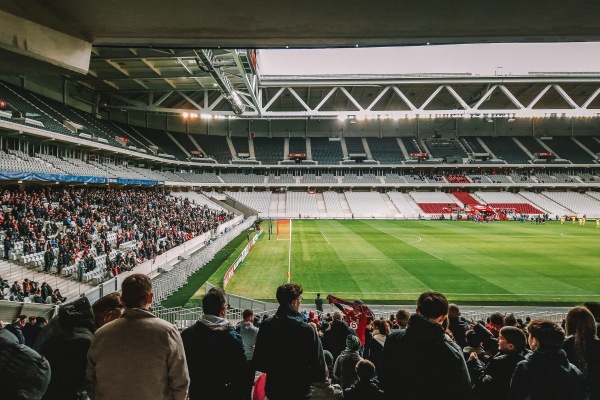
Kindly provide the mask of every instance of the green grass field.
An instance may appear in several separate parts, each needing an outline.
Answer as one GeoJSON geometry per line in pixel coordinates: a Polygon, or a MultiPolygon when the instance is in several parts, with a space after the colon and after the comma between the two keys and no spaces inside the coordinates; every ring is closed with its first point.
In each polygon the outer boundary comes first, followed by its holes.
{"type": "MultiPolygon", "coordinates": [[[[293,221],[290,265],[292,281],[302,284],[306,298],[313,298],[317,292],[353,299],[359,298],[367,302],[388,304],[413,302],[421,292],[428,290],[440,291],[453,301],[465,304],[501,303],[530,304],[572,304],[600,300],[600,266],[599,257],[600,229],[595,229],[595,220],[580,228],[579,224],[551,222],[541,226],[517,222],[497,222],[493,224],[477,224],[465,221],[321,220],[293,221]]],[[[287,280],[289,242],[264,234],[228,285],[227,292],[257,299],[273,301],[276,287],[287,280]]],[[[221,267],[209,281],[217,284],[222,277],[221,267]]]]}

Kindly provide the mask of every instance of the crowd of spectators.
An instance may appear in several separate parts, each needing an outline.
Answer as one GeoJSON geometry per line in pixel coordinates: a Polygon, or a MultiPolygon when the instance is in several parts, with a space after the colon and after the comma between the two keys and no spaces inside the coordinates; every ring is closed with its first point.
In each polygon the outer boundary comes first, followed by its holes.
{"type": "Polygon", "coordinates": [[[109,277],[133,269],[138,263],[151,259],[231,219],[233,215],[225,211],[217,211],[168,194],[156,189],[130,188],[77,188],[73,187],[59,188],[46,187],[35,189],[17,190],[5,189],[0,198],[0,228],[3,238],[4,260],[8,259],[12,249],[24,256],[36,253],[43,254],[44,272],[54,271],[60,275],[64,268],[75,265],[80,280],[84,273],[96,270],[99,257],[105,257],[103,264],[109,277]]]}
{"type": "Polygon", "coordinates": [[[49,322],[44,318],[22,316],[0,329],[0,361],[21,354],[10,363],[0,365],[0,382],[4,394],[18,393],[16,386],[23,385],[31,399],[79,399],[88,395],[95,399],[128,399],[144,393],[154,399],[264,400],[352,399],[506,399],[583,400],[600,398],[600,375],[599,302],[571,308],[561,324],[542,319],[516,319],[513,314],[493,313],[484,322],[464,319],[458,306],[448,303],[444,295],[436,292],[425,292],[418,298],[416,312],[401,310],[387,318],[369,318],[362,333],[350,327],[339,312],[329,313],[300,311],[303,289],[297,284],[284,284],[277,289],[278,311],[272,316],[255,316],[252,310],[244,310],[244,320],[235,328],[226,318],[228,308],[226,292],[218,288],[211,289],[203,299],[203,317],[180,334],[173,326],[155,317],[148,309],[152,301],[151,282],[146,276],[135,274],[123,281],[122,294],[114,293],[101,299],[91,307],[86,297],[61,307],[57,316],[49,322]],[[135,355],[143,358],[143,367],[131,369],[126,373],[114,367],[132,360],[135,355]],[[27,358],[31,370],[24,379],[11,379],[27,358]]]}

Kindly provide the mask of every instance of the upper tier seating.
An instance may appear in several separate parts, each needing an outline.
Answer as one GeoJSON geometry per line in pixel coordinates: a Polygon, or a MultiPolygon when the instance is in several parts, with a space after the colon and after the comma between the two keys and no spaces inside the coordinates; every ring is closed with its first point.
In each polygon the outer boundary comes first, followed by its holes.
{"type": "MultiPolygon", "coordinates": [[[[289,153],[293,153],[298,154],[305,153],[307,152],[306,143],[306,138],[292,137],[290,138],[289,139],[289,153]]],[[[287,157],[288,155],[289,154],[284,155],[287,157]]]]}
{"type": "Polygon", "coordinates": [[[312,158],[320,164],[339,164],[343,158],[343,154],[340,141],[331,141],[327,138],[320,137],[311,138],[311,144],[312,158]]]}
{"type": "Polygon", "coordinates": [[[385,182],[388,183],[407,183],[407,178],[406,180],[405,176],[401,176],[396,174],[389,174],[385,175],[385,182]]]}
{"type": "Polygon", "coordinates": [[[440,158],[453,157],[468,158],[468,154],[464,151],[462,147],[457,140],[453,139],[445,139],[436,138],[432,139],[427,139],[425,142],[430,153],[433,158],[440,158]]]}
{"type": "Polygon", "coordinates": [[[378,161],[382,164],[401,164],[405,159],[405,158],[399,146],[396,138],[378,138],[368,137],[367,142],[373,159],[378,161]]]}
{"type": "Polygon", "coordinates": [[[597,159],[589,154],[570,137],[555,137],[551,140],[547,141],[546,143],[556,155],[563,159],[569,160],[573,163],[582,164],[588,164],[593,163],[597,159]]]}
{"type": "Polygon", "coordinates": [[[300,182],[305,184],[320,183],[338,183],[338,181],[334,175],[332,174],[323,174],[319,176],[310,173],[306,173],[301,177],[300,182]]]}
{"type": "Polygon", "coordinates": [[[600,154],[600,142],[596,137],[586,136],[580,136],[575,138],[578,141],[594,154],[600,154]]]}
{"type": "Polygon", "coordinates": [[[514,140],[512,137],[482,137],[483,142],[484,142],[496,157],[504,160],[508,163],[517,164],[529,164],[530,158],[514,140]]]}
{"type": "Polygon", "coordinates": [[[188,159],[188,155],[162,130],[148,128],[142,127],[136,127],[134,128],[142,134],[147,136],[155,145],[159,147],[159,154],[163,153],[169,155],[171,155],[178,159],[183,160],[188,159]]]}
{"type": "Polygon", "coordinates": [[[400,138],[406,150],[409,155],[412,153],[420,153],[422,152],[415,138],[409,137],[402,137],[400,138]]]}
{"type": "Polygon", "coordinates": [[[463,143],[467,149],[469,149],[474,153],[487,153],[487,151],[478,140],[478,137],[462,137],[463,143]]]}
{"type": "Polygon", "coordinates": [[[265,182],[264,175],[251,174],[233,173],[225,173],[220,175],[221,179],[226,183],[243,183],[254,184],[259,183],[261,184],[265,182]]]}
{"type": "Polygon", "coordinates": [[[236,157],[240,155],[240,153],[249,155],[250,152],[249,147],[248,137],[243,136],[245,137],[232,136],[231,141],[234,147],[236,153],[236,157]]]}
{"type": "Polygon", "coordinates": [[[362,142],[362,138],[356,137],[348,137],[344,139],[345,141],[348,154],[361,153],[363,154],[367,152],[366,151],[362,142]]]}
{"type": "Polygon", "coordinates": [[[516,138],[535,158],[535,154],[539,152],[548,152],[548,150],[543,147],[535,138],[527,136],[521,137],[523,136],[518,136],[520,137],[516,138]]]}
{"type": "Polygon", "coordinates": [[[192,136],[204,151],[208,157],[215,159],[218,163],[223,164],[229,164],[232,158],[231,152],[225,136],[194,135],[192,136]]]}
{"type": "Polygon", "coordinates": [[[284,138],[271,138],[257,137],[253,139],[255,155],[256,159],[262,162],[262,164],[277,164],[284,159],[284,138]]]}

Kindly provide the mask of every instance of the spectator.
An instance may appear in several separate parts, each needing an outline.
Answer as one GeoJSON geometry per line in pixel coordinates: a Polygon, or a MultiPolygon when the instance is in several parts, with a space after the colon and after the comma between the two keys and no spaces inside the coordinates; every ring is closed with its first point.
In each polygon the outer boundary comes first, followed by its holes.
{"type": "Polygon", "coordinates": [[[402,309],[399,309],[396,314],[396,323],[398,326],[397,330],[398,329],[406,329],[408,324],[408,321],[410,317],[410,313],[406,310],[402,309]]]}
{"type": "Polygon", "coordinates": [[[524,359],[523,355],[525,351],[527,339],[524,332],[520,329],[508,325],[500,330],[498,341],[498,352],[494,357],[490,359],[487,365],[474,355],[470,357],[467,363],[469,367],[469,371],[472,371],[471,377],[474,383],[474,391],[478,399],[493,400],[505,400],[509,392],[511,379],[515,370],[517,364],[524,359]]]}
{"type": "Polygon", "coordinates": [[[4,328],[12,333],[17,339],[20,344],[25,344],[25,338],[22,330],[25,325],[27,321],[27,315],[21,315],[15,319],[12,323],[8,325],[4,328]]]}
{"type": "Polygon", "coordinates": [[[595,320],[591,312],[586,307],[575,307],[568,311],[566,319],[566,334],[568,335],[563,345],[565,351],[570,362],[574,365],[578,367],[585,377],[593,400],[600,399],[600,340],[596,335],[596,327],[595,320]]]}
{"type": "Polygon", "coordinates": [[[394,331],[390,334],[383,349],[380,371],[378,373],[384,391],[388,399],[396,399],[398,387],[403,388],[402,399],[469,399],[471,395],[471,383],[464,358],[459,347],[446,336],[443,325],[448,313],[448,302],[443,294],[435,292],[425,292],[418,299],[416,314],[410,317],[407,329],[394,331]],[[431,373],[435,373],[435,380],[431,378],[431,373]]]}
{"type": "Polygon", "coordinates": [[[24,327],[23,331],[25,339],[25,344],[30,347],[32,347],[42,331],[46,326],[48,322],[44,317],[39,316],[37,317],[33,317],[33,322],[27,324],[29,325],[27,329],[24,327]]]}
{"type": "Polygon", "coordinates": [[[588,389],[583,375],[578,368],[569,362],[565,352],[561,348],[565,338],[563,329],[553,322],[540,319],[531,321],[528,327],[529,335],[528,343],[533,352],[525,356],[524,360],[518,363],[512,379],[508,400],[515,400],[525,399],[530,400],[574,400],[589,399],[588,389]]]}
{"type": "Polygon", "coordinates": [[[339,384],[333,384],[331,377],[333,375],[334,365],[333,357],[329,351],[324,350],[323,353],[329,378],[322,382],[313,382],[311,387],[310,400],[337,400],[343,398],[343,391],[339,384]]]}
{"type": "Polygon", "coordinates": [[[486,327],[496,338],[498,338],[500,329],[504,326],[504,316],[502,313],[496,312],[490,316],[490,320],[486,327]]]}
{"type": "Polygon", "coordinates": [[[48,362],[45,358],[29,347],[20,345],[18,340],[9,330],[0,328],[0,391],[2,399],[19,400],[37,400],[41,399],[47,388],[50,380],[50,366],[48,362]]]}
{"type": "Polygon", "coordinates": [[[341,353],[346,348],[346,336],[357,333],[351,328],[350,328],[346,322],[342,320],[342,313],[338,311],[333,313],[333,319],[327,330],[324,331],[322,340],[324,349],[330,351],[335,360],[341,353]]]}
{"type": "Polygon", "coordinates": [[[319,313],[323,313],[323,304],[324,302],[322,298],[320,293],[317,293],[315,301],[316,308],[319,313]]]}
{"type": "Polygon", "coordinates": [[[249,397],[251,390],[250,372],[244,349],[242,338],[225,318],[227,311],[226,294],[221,288],[211,288],[202,300],[203,316],[197,323],[182,332],[182,336],[190,378],[189,400],[198,400],[206,398],[217,400],[241,400],[249,397]]]}
{"type": "Polygon", "coordinates": [[[302,299],[302,287],[296,284],[289,283],[281,286],[277,289],[276,297],[279,304],[279,308],[274,316],[262,322],[257,338],[253,359],[255,368],[267,374],[266,391],[269,400],[304,400],[309,393],[311,382],[324,382],[326,378],[326,370],[321,342],[315,330],[304,322],[302,315],[299,311],[302,299]]]}
{"type": "Polygon", "coordinates": [[[90,397],[96,400],[119,400],[142,399],[165,400],[186,400],[188,391],[189,379],[184,350],[180,335],[174,326],[158,318],[148,311],[153,299],[151,279],[141,274],[133,274],[125,279],[122,284],[122,301],[126,308],[122,316],[99,329],[94,336],[88,354],[87,376],[90,383],[90,397]],[[115,367],[131,365],[134,361],[137,366],[123,370],[115,367]]]}
{"type": "Polygon", "coordinates": [[[50,298],[53,291],[52,287],[46,282],[43,282],[40,289],[41,293],[41,296],[44,302],[47,302],[47,299],[49,296],[50,298]]]}
{"type": "Polygon", "coordinates": [[[34,344],[34,349],[47,358],[52,370],[50,383],[43,400],[75,400],[85,395],[86,380],[85,373],[87,354],[93,333],[95,329],[91,307],[87,298],[83,297],[72,303],[61,306],[57,317],[53,318],[47,326],[42,330],[34,344]]]}
{"type": "Polygon", "coordinates": [[[245,309],[242,314],[243,320],[240,324],[238,329],[240,334],[243,341],[244,349],[247,360],[251,361],[253,356],[254,349],[259,329],[254,325],[254,312],[250,309],[245,309]]]}
{"type": "Polygon", "coordinates": [[[121,298],[121,294],[118,292],[114,292],[103,297],[96,301],[92,306],[96,328],[99,328],[112,321],[122,316],[124,309],[121,298]]]}
{"type": "Polygon", "coordinates": [[[385,395],[379,388],[375,380],[375,367],[369,360],[360,360],[355,367],[358,378],[358,382],[350,388],[344,391],[344,400],[381,400],[385,399],[385,395]]]}
{"type": "Polygon", "coordinates": [[[356,364],[363,358],[359,356],[360,341],[356,335],[348,335],[346,341],[346,348],[342,352],[335,362],[333,370],[333,374],[337,382],[339,382],[341,386],[344,390],[350,387],[358,381],[358,377],[356,373],[356,364]]]}
{"type": "Polygon", "coordinates": [[[600,338],[600,303],[598,302],[587,302],[583,304],[592,314],[593,315],[596,322],[597,336],[599,336],[600,338]]]}
{"type": "Polygon", "coordinates": [[[388,336],[391,331],[389,322],[385,320],[376,320],[374,322],[375,328],[373,332],[373,336],[372,340],[370,344],[370,351],[368,357],[369,360],[376,366],[376,371],[379,366],[380,360],[383,349],[388,336]]]}
{"type": "Polygon", "coordinates": [[[470,324],[468,320],[462,317],[459,308],[456,304],[450,304],[449,307],[448,322],[449,320],[449,328],[457,344],[462,348],[466,347],[467,345],[465,336],[470,324]]]}

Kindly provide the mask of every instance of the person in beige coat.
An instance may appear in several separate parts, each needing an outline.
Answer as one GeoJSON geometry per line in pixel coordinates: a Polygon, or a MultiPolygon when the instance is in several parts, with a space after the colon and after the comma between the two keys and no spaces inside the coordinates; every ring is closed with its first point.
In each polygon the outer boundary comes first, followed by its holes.
{"type": "Polygon", "coordinates": [[[122,284],[122,300],[126,308],[122,316],[97,330],[88,353],[87,377],[90,383],[88,393],[93,400],[124,400],[141,399],[164,400],[186,400],[190,383],[184,349],[180,335],[174,326],[159,318],[148,311],[153,298],[151,280],[144,274],[134,274],[125,279],[122,284]]]}

